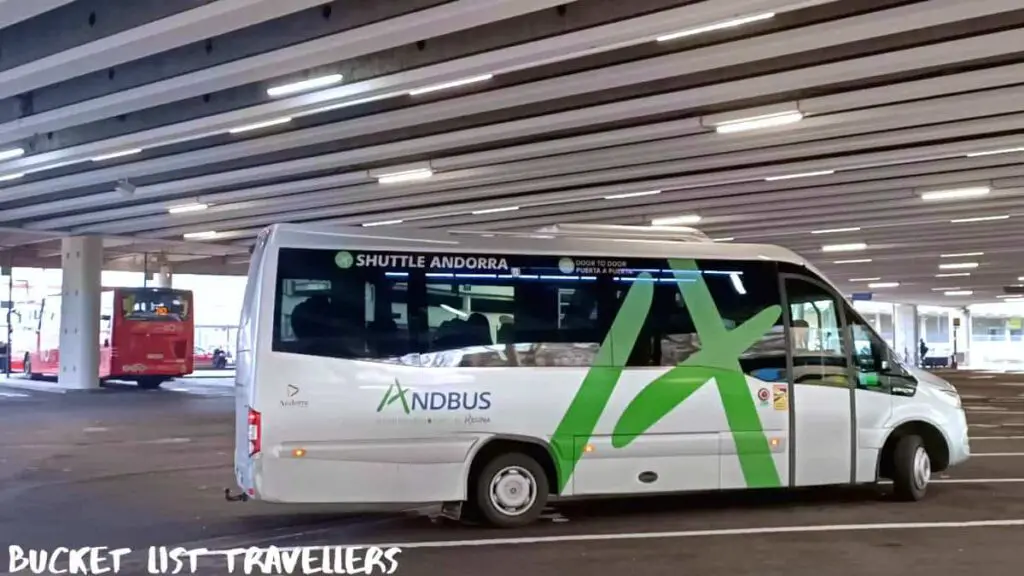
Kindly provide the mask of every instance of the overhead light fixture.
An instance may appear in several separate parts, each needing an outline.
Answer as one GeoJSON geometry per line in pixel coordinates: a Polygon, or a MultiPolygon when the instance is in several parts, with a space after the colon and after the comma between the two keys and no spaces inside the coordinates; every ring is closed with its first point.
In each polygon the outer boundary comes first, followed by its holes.
{"type": "Polygon", "coordinates": [[[271,88],[267,89],[267,94],[272,97],[282,96],[329,86],[337,83],[341,81],[343,77],[341,74],[332,74],[324,76],[318,77],[271,88]]]}
{"type": "Polygon", "coordinates": [[[722,238],[715,238],[711,240],[714,242],[729,242],[735,240],[735,238],[733,237],[726,237],[722,238]]]}
{"type": "Polygon", "coordinates": [[[822,246],[822,252],[841,252],[865,250],[867,247],[866,243],[861,242],[859,243],[852,243],[829,245],[822,246]]]}
{"type": "Polygon", "coordinates": [[[218,233],[215,231],[205,231],[207,232],[187,233],[183,235],[184,239],[209,239],[217,236],[218,233]]]}
{"type": "Polygon", "coordinates": [[[1012,148],[993,150],[966,154],[967,157],[979,157],[983,156],[996,155],[1020,152],[1024,152],[1024,147],[1018,147],[1016,148],[1012,148]]]}
{"type": "Polygon", "coordinates": [[[511,207],[506,207],[486,209],[474,211],[471,213],[474,215],[479,215],[495,213],[512,211],[516,211],[521,208],[518,206],[509,206],[511,207]]]}
{"type": "Polygon", "coordinates": [[[936,274],[935,277],[938,278],[963,277],[968,277],[972,275],[967,272],[961,272],[959,273],[944,273],[936,274]]]}
{"type": "Polygon", "coordinates": [[[405,221],[399,219],[394,220],[389,220],[374,222],[363,223],[362,226],[365,227],[370,227],[383,226],[401,224],[405,221]]]}
{"type": "Polygon", "coordinates": [[[742,26],[751,23],[771,19],[776,15],[772,12],[768,12],[729,20],[694,28],[688,29],[678,32],[658,37],[657,42],[664,42],[714,31],[742,26]]]}
{"type": "Polygon", "coordinates": [[[811,177],[835,174],[835,170],[824,170],[826,171],[821,171],[802,173],[783,175],[781,176],[767,177],[763,180],[770,182],[775,181],[811,177]]]}
{"type": "Polygon", "coordinates": [[[169,208],[167,213],[176,214],[192,212],[206,210],[210,205],[203,203],[193,203],[190,204],[175,206],[169,208]]]}
{"type": "Polygon", "coordinates": [[[964,253],[960,253],[942,254],[941,253],[940,258],[953,258],[962,257],[983,256],[985,252],[968,252],[964,253]]]}
{"type": "Polygon", "coordinates": [[[451,82],[439,84],[418,89],[413,90],[409,92],[409,96],[415,96],[431,92],[453,88],[489,80],[493,78],[493,74],[486,74],[451,82]]]}
{"type": "Polygon", "coordinates": [[[959,287],[941,287],[939,288],[932,288],[931,290],[936,292],[941,291],[953,291],[962,289],[959,287]]]}
{"type": "Polygon", "coordinates": [[[287,123],[292,121],[292,117],[284,117],[257,123],[247,125],[229,130],[229,134],[237,134],[274,126],[287,123]]]}
{"type": "Polygon", "coordinates": [[[970,218],[954,219],[949,222],[953,223],[967,223],[974,222],[993,221],[1009,219],[1011,215],[999,215],[997,216],[976,217],[970,218]]]}
{"type": "Polygon", "coordinates": [[[91,159],[93,162],[97,162],[124,157],[141,153],[144,150],[140,149],[132,149],[130,150],[126,150],[106,155],[102,155],[91,159]]]}
{"type": "Polygon", "coordinates": [[[383,174],[377,177],[379,184],[388,184],[427,179],[433,176],[433,172],[430,168],[425,168],[385,174],[383,174]]]}
{"type": "Polygon", "coordinates": [[[4,161],[20,157],[24,154],[24,149],[20,148],[11,148],[13,149],[0,150],[0,161],[4,161]]]}
{"type": "Polygon", "coordinates": [[[0,182],[9,181],[19,179],[25,176],[25,173],[17,173],[1,176],[0,177],[0,182]]]}
{"type": "Polygon", "coordinates": [[[968,296],[973,295],[974,292],[971,290],[956,290],[952,291],[946,291],[944,294],[947,296],[968,296]]]}
{"type": "Polygon", "coordinates": [[[818,230],[812,231],[811,234],[828,234],[833,233],[854,232],[862,230],[860,227],[849,227],[847,228],[841,228],[818,230]]]}
{"type": "Polygon", "coordinates": [[[972,187],[925,192],[921,194],[922,200],[926,201],[947,200],[969,198],[977,197],[986,195],[991,192],[991,188],[987,186],[972,187]]]}
{"type": "Polygon", "coordinates": [[[1024,303],[1024,297],[1016,297],[1012,298],[1008,298],[1001,301],[1004,303],[1024,303]]]}
{"type": "Polygon", "coordinates": [[[791,124],[802,120],[804,116],[801,112],[797,111],[784,112],[728,121],[718,124],[715,128],[718,133],[733,133],[791,124]]]}
{"type": "Polygon", "coordinates": [[[694,214],[684,215],[670,217],[651,219],[651,226],[664,226],[681,225],[694,224],[698,223],[702,220],[701,216],[694,214]]]}
{"type": "Polygon", "coordinates": [[[1024,276],[1021,276],[1020,278],[1019,276],[1017,280],[1020,282],[1024,282],[1024,276]]]}
{"type": "Polygon", "coordinates": [[[872,262],[872,259],[850,259],[848,260],[837,260],[832,263],[835,264],[847,264],[864,263],[868,263],[872,262]]]}
{"type": "Polygon", "coordinates": [[[870,288],[893,288],[901,286],[899,282],[878,282],[876,283],[871,283],[867,286],[870,288]]]}
{"type": "Polygon", "coordinates": [[[939,267],[941,269],[971,269],[978,268],[979,263],[975,262],[965,262],[963,263],[956,263],[940,264],[939,267]]]}
{"type": "Polygon", "coordinates": [[[604,197],[604,199],[609,200],[621,199],[628,198],[655,195],[659,194],[663,191],[659,190],[653,190],[651,191],[637,192],[612,195],[604,197]]]}
{"type": "Polygon", "coordinates": [[[852,282],[868,282],[877,281],[881,279],[880,277],[872,277],[868,278],[853,278],[848,281],[852,282]]]}

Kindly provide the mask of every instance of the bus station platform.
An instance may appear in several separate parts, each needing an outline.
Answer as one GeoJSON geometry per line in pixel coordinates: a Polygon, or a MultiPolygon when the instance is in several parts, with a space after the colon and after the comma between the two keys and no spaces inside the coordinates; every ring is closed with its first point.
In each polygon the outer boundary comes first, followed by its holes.
{"type": "MultiPolygon", "coordinates": [[[[803,490],[796,492],[722,493],[555,503],[535,526],[508,531],[457,525],[431,518],[435,508],[412,509],[400,506],[310,506],[225,502],[223,489],[233,485],[233,390],[227,380],[195,379],[169,384],[165,389],[111,394],[50,394],[0,385],[0,538],[27,547],[52,549],[58,546],[180,546],[218,550],[250,546],[401,545],[400,574],[417,575],[488,573],[497,576],[528,574],[569,576],[607,573],[678,574],[680,567],[700,573],[818,574],[824,565],[832,575],[849,576],[878,572],[917,575],[933,574],[941,569],[978,570],[990,575],[1019,574],[1019,543],[1024,535],[1024,374],[950,371],[941,373],[961,390],[969,420],[973,458],[965,465],[937,477],[921,503],[894,503],[881,491],[872,488],[803,490]]],[[[221,558],[211,556],[200,563],[201,574],[226,574],[221,558]]],[[[146,565],[132,555],[120,574],[146,574],[146,565]]]]}

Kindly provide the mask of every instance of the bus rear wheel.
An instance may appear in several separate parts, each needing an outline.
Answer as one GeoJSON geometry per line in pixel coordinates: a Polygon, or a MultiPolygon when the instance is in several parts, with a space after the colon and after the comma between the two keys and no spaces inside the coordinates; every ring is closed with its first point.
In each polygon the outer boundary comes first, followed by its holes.
{"type": "Polygon", "coordinates": [[[922,437],[912,434],[899,439],[892,456],[892,463],[894,494],[899,501],[918,501],[924,498],[931,478],[931,460],[922,437]]]}
{"type": "Polygon", "coordinates": [[[138,386],[143,389],[155,389],[160,387],[167,379],[162,377],[142,377],[136,380],[138,386]]]}
{"type": "Polygon", "coordinates": [[[525,454],[513,452],[503,454],[494,458],[485,465],[476,479],[471,502],[476,511],[486,523],[499,528],[512,528],[526,525],[536,520],[546,505],[549,488],[546,475],[541,465],[533,458],[525,454]]]}

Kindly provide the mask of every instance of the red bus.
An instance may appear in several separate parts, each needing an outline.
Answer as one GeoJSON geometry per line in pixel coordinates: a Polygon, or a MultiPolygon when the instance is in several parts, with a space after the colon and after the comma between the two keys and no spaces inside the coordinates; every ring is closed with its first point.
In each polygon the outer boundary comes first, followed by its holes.
{"type": "MultiPolygon", "coordinates": [[[[165,381],[192,373],[194,368],[194,343],[193,296],[191,291],[165,288],[121,288],[104,289],[101,296],[99,381],[116,380],[134,381],[142,388],[157,388],[165,381]]],[[[42,302],[37,333],[36,349],[25,361],[23,369],[31,378],[56,377],[59,371],[61,295],[45,297],[42,302]]]]}

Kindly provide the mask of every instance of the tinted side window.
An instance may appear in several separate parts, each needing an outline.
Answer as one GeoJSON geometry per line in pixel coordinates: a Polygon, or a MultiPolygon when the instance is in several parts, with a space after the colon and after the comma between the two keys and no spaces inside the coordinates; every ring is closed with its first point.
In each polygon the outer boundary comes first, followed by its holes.
{"type": "MultiPolygon", "coordinates": [[[[774,307],[781,312],[777,275],[774,263],[763,261],[700,261],[683,261],[693,269],[650,271],[656,274],[658,282],[654,290],[654,299],[639,341],[630,359],[630,366],[676,366],[685,362],[704,347],[692,307],[697,306],[701,318],[712,318],[730,332],[774,307]]],[[[765,381],[786,382],[785,336],[782,313],[771,315],[772,321],[759,333],[749,335],[736,352],[744,372],[765,381]]]]}
{"type": "Polygon", "coordinates": [[[282,248],[279,259],[273,350],[286,352],[427,366],[591,366],[618,309],[611,275],[586,273],[556,257],[419,255],[282,248]]]}

